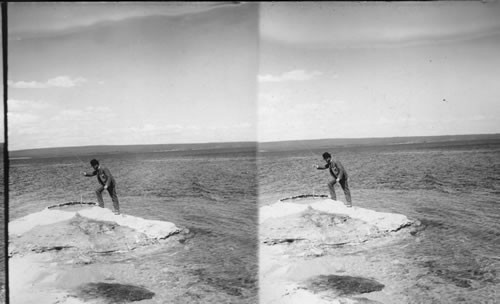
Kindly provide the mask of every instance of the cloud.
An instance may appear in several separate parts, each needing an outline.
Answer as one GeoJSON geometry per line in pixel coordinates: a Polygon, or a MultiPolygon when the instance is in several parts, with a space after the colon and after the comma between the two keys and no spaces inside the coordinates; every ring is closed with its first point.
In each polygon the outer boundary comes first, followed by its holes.
{"type": "Polygon", "coordinates": [[[22,113],[20,112],[38,111],[44,109],[46,109],[50,107],[50,105],[42,101],[24,100],[13,99],[9,99],[8,102],[8,111],[11,112],[17,112],[22,113]]]}
{"type": "Polygon", "coordinates": [[[253,128],[254,126],[255,125],[247,122],[243,122],[241,123],[235,124],[233,127],[233,128],[240,129],[253,128]]]}
{"type": "Polygon", "coordinates": [[[39,120],[40,122],[40,117],[31,113],[24,113],[11,112],[7,113],[8,118],[8,122],[11,127],[16,126],[21,126],[21,125],[37,123],[39,120]]]}
{"type": "Polygon", "coordinates": [[[30,82],[22,81],[15,82],[11,80],[8,81],[8,85],[9,87],[18,88],[44,88],[45,86],[45,84],[33,81],[30,82]]]}
{"type": "Polygon", "coordinates": [[[242,122],[234,124],[227,125],[227,124],[222,125],[214,126],[203,127],[198,125],[187,125],[173,124],[153,123],[149,122],[137,127],[132,127],[128,128],[128,130],[135,133],[144,134],[158,134],[156,135],[171,133],[179,133],[183,132],[188,133],[194,133],[206,131],[208,130],[213,131],[224,131],[238,129],[246,129],[253,128],[253,124],[246,122],[242,122]]]}
{"type": "Polygon", "coordinates": [[[86,79],[82,77],[72,78],[68,76],[58,76],[45,81],[47,82],[27,81],[17,81],[17,82],[10,80],[8,82],[8,86],[15,88],[27,88],[31,89],[46,88],[52,88],[56,87],[61,88],[68,88],[77,86],[87,81],[86,79]]]}
{"type": "MultiPolygon", "coordinates": [[[[211,138],[211,141],[242,141],[241,133],[245,135],[244,140],[255,140],[256,130],[254,124],[247,122],[241,122],[232,124],[210,125],[166,124],[160,121],[147,121],[149,122],[139,123],[133,126],[130,126],[123,130],[127,133],[126,141],[139,144],[166,143],[164,142],[177,143],[200,142],[207,142],[206,138],[211,138]]],[[[117,136],[118,140],[123,140],[124,136],[117,136]]]]}
{"type": "Polygon", "coordinates": [[[116,128],[120,123],[117,119],[117,115],[111,108],[100,106],[91,106],[80,108],[67,108],[49,104],[40,103],[38,110],[32,107],[36,102],[30,101],[8,100],[13,104],[16,111],[8,113],[9,121],[9,130],[10,146],[14,149],[21,149],[33,147],[46,147],[69,146],[100,144],[114,144],[115,136],[122,138],[128,138],[129,134],[118,132],[125,128],[116,128]]]}
{"type": "Polygon", "coordinates": [[[15,132],[13,133],[28,134],[36,133],[40,131],[40,123],[43,123],[44,119],[48,114],[54,108],[52,106],[43,101],[27,100],[10,99],[7,101],[8,107],[8,114],[9,133],[15,132]]]}
{"type": "Polygon", "coordinates": [[[318,71],[316,71],[308,72],[304,70],[299,69],[297,70],[293,70],[282,74],[277,76],[268,74],[264,75],[258,75],[258,81],[261,82],[276,82],[297,81],[306,81],[318,76],[322,75],[322,73],[318,71]]]}
{"type": "Polygon", "coordinates": [[[134,132],[136,132],[140,134],[147,134],[152,133],[156,134],[163,133],[178,133],[182,131],[183,130],[183,126],[176,124],[163,125],[159,125],[151,123],[147,123],[139,127],[131,127],[130,130],[134,132]]]}
{"type": "Polygon", "coordinates": [[[497,16],[500,12],[500,2],[483,3],[479,1],[435,1],[425,2],[416,1],[412,2],[382,2],[366,3],[362,2],[284,3],[261,3],[260,28],[261,37],[266,40],[306,47],[350,48],[381,47],[419,45],[438,42],[472,39],[492,35],[498,35],[500,28],[500,20],[497,16]]]}
{"type": "Polygon", "coordinates": [[[469,118],[469,120],[474,121],[480,121],[485,120],[488,118],[481,114],[477,114],[469,118]]]}
{"type": "MultiPolygon", "coordinates": [[[[377,120],[373,122],[376,124],[384,125],[388,124],[392,125],[396,125],[396,127],[406,124],[413,124],[418,123],[418,122],[417,118],[406,115],[394,115],[389,117],[385,116],[379,116],[377,120]]],[[[432,122],[435,120],[429,119],[428,122],[432,122]]]]}
{"type": "Polygon", "coordinates": [[[110,108],[106,107],[87,107],[83,109],[66,109],[60,110],[57,114],[50,118],[51,121],[59,122],[62,121],[70,121],[74,124],[78,124],[89,123],[99,122],[100,125],[116,117],[116,115],[110,108]]]}
{"type": "Polygon", "coordinates": [[[349,117],[352,110],[351,102],[341,99],[330,98],[310,99],[293,96],[287,93],[280,94],[264,93],[259,93],[258,122],[257,127],[259,140],[264,141],[285,140],[323,138],[328,138],[335,137],[341,129],[344,129],[347,122],[343,118],[340,124],[336,119],[340,117],[349,117]]]}
{"type": "Polygon", "coordinates": [[[146,3],[142,2],[132,3],[70,3],[58,2],[56,3],[13,3],[9,8],[9,39],[14,40],[70,32],[86,30],[88,27],[97,26],[106,22],[117,22],[131,18],[138,18],[154,16],[187,16],[197,14],[224,7],[239,6],[243,6],[248,5],[243,3],[226,2],[214,3],[192,2],[166,3],[146,3]]]}
{"type": "Polygon", "coordinates": [[[47,81],[47,85],[50,87],[65,87],[65,88],[77,86],[86,81],[86,79],[81,77],[80,77],[73,79],[67,76],[58,76],[47,81]]]}

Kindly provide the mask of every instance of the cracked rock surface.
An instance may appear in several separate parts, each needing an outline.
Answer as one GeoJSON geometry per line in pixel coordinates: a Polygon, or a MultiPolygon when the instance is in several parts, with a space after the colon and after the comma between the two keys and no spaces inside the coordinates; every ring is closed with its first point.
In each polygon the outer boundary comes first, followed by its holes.
{"type": "Polygon", "coordinates": [[[180,241],[183,237],[181,230],[171,223],[159,221],[152,221],[127,215],[115,215],[108,209],[93,207],[71,212],[47,209],[9,223],[9,266],[11,270],[9,274],[11,303],[57,303],[61,304],[92,303],[108,304],[137,302],[144,303],[155,303],[155,291],[147,288],[148,274],[137,267],[137,258],[168,247],[182,246],[180,241]]]}
{"type": "Polygon", "coordinates": [[[327,199],[302,199],[292,202],[280,202],[260,208],[259,251],[259,288],[260,303],[397,303],[403,299],[391,298],[391,287],[385,276],[378,275],[393,268],[383,259],[368,253],[398,238],[408,237],[416,223],[401,214],[384,213],[357,207],[347,208],[343,203],[327,199]]]}

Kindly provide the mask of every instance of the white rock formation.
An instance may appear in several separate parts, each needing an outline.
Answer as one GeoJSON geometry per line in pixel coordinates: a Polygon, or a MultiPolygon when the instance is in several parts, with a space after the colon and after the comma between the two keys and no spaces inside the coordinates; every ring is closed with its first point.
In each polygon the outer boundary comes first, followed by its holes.
{"type": "Polygon", "coordinates": [[[113,222],[119,225],[131,228],[145,234],[150,238],[161,239],[165,238],[180,231],[173,223],[154,220],[148,220],[138,217],[123,214],[119,215],[115,215],[110,209],[97,207],[92,207],[77,211],[66,211],[50,209],[44,209],[43,211],[31,214],[13,221],[9,223],[9,234],[19,236],[38,226],[48,225],[68,220],[78,215],[94,220],[102,221],[113,222]]]}
{"type": "Polygon", "coordinates": [[[404,226],[413,223],[406,216],[399,214],[377,212],[373,210],[352,206],[354,207],[347,207],[341,202],[328,199],[324,199],[320,200],[308,200],[312,203],[295,203],[281,202],[266,206],[260,208],[259,217],[259,222],[262,223],[269,219],[282,217],[299,213],[305,211],[309,208],[328,213],[346,215],[353,219],[361,220],[369,224],[376,226],[378,229],[386,231],[393,231],[399,229],[404,226]]]}
{"type": "MultiPolygon", "coordinates": [[[[103,256],[119,252],[123,254],[141,248],[152,248],[161,247],[165,239],[182,231],[172,223],[145,219],[128,215],[116,215],[108,208],[92,207],[74,211],[67,211],[48,209],[15,220],[9,223],[9,274],[10,304],[45,303],[73,304],[82,303],[104,303],[99,299],[89,302],[74,295],[84,284],[103,281],[110,275],[118,281],[122,280],[129,284],[136,270],[127,264],[107,263],[103,256]],[[124,267],[128,267],[126,272],[124,267]]],[[[141,253],[133,252],[131,258],[141,253]]]]}
{"type": "MultiPolygon", "coordinates": [[[[358,278],[361,283],[366,276],[377,272],[376,267],[386,267],[369,263],[360,254],[348,255],[342,248],[354,248],[374,242],[381,242],[414,223],[404,215],[378,212],[360,207],[347,207],[341,202],[328,199],[306,199],[293,202],[280,202],[260,208],[259,213],[259,298],[261,303],[353,303],[362,302],[364,295],[342,291],[338,292],[318,292],[309,287],[311,280],[331,275],[335,281],[345,278],[347,285],[358,278]]],[[[376,303],[381,300],[386,304],[383,292],[377,291],[375,296],[366,303],[376,303]]]]}

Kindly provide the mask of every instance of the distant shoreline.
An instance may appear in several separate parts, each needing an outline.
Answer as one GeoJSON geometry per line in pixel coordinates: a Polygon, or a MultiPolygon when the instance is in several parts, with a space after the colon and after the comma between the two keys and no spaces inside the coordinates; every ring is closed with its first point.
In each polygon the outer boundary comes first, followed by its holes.
{"type": "Polygon", "coordinates": [[[256,152],[266,153],[267,152],[278,152],[299,150],[328,149],[364,147],[375,146],[407,146],[424,145],[430,147],[441,144],[466,145],[494,143],[500,143],[500,134],[477,134],[475,135],[458,135],[398,137],[362,138],[320,139],[279,141],[267,142],[232,142],[210,143],[172,144],[130,145],[90,146],[48,148],[15,150],[9,152],[11,160],[22,159],[72,156],[115,154],[128,153],[126,154],[143,153],[171,153],[176,154],[180,153],[195,154],[205,153],[256,152]]]}
{"type": "Polygon", "coordinates": [[[453,142],[487,140],[500,140],[500,134],[497,133],[493,134],[483,134],[459,135],[420,136],[398,137],[381,137],[359,138],[340,138],[322,139],[300,140],[275,141],[271,142],[263,142],[259,143],[259,148],[272,149],[295,146],[307,144],[311,147],[328,146],[366,146],[389,145],[396,145],[419,144],[453,142]]]}
{"type": "Polygon", "coordinates": [[[288,141],[259,144],[259,153],[267,153],[293,151],[307,151],[322,150],[326,151],[337,150],[350,150],[371,148],[386,149],[395,148],[402,149],[406,148],[417,149],[428,149],[448,147],[469,147],[479,145],[500,145],[500,134],[493,135],[475,135],[447,136],[423,137],[378,138],[356,139],[332,139],[318,140],[296,141],[288,141]]]}
{"type": "Polygon", "coordinates": [[[257,142],[229,142],[227,143],[211,143],[189,144],[167,144],[145,145],[127,145],[85,146],[46,148],[33,149],[15,150],[9,152],[10,159],[33,158],[67,157],[78,155],[78,156],[95,155],[120,154],[149,153],[173,153],[171,154],[188,153],[192,154],[209,153],[240,152],[251,152],[256,151],[257,142]]]}

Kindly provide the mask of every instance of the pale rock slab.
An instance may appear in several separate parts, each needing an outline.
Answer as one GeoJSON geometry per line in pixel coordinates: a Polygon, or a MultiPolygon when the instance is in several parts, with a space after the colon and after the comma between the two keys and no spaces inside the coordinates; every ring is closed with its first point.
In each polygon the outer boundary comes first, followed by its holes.
{"type": "MultiPolygon", "coordinates": [[[[332,277],[344,280],[349,284],[355,284],[357,280],[364,281],[367,274],[377,274],[373,271],[366,270],[371,267],[363,257],[358,255],[351,256],[342,254],[335,248],[356,247],[362,244],[383,242],[407,227],[411,227],[415,222],[400,214],[386,213],[358,207],[347,207],[341,202],[328,199],[308,199],[295,202],[280,202],[260,208],[259,213],[259,280],[260,284],[259,293],[260,303],[377,303],[382,299],[384,303],[397,303],[398,300],[389,299],[384,290],[373,292],[372,300],[365,298],[366,293],[360,294],[346,294],[340,290],[329,292],[314,292],[306,283],[319,277],[332,277]]],[[[370,277],[374,284],[379,283],[370,277]]],[[[333,285],[342,285],[343,281],[333,285]]]]}

